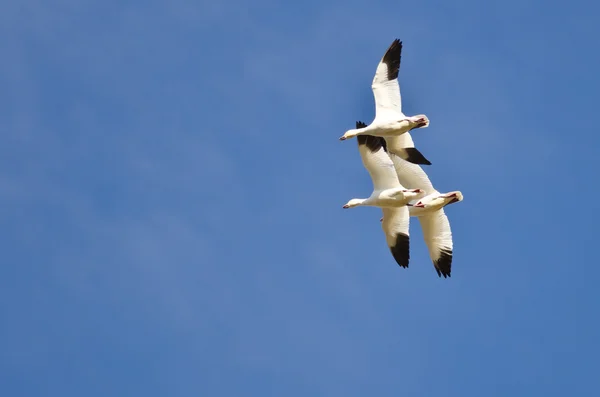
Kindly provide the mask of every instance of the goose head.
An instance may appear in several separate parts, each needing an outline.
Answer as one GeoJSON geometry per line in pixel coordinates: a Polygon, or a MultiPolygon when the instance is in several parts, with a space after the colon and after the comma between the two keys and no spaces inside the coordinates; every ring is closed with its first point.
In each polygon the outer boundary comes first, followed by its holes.
{"type": "Polygon", "coordinates": [[[413,207],[418,208],[432,210],[436,210],[444,207],[447,205],[454,203],[459,202],[463,200],[463,194],[459,191],[452,191],[452,192],[441,194],[435,197],[428,197],[419,201],[412,205],[413,207]]]}
{"type": "Polygon", "coordinates": [[[418,128],[425,128],[429,126],[429,120],[427,116],[423,114],[413,116],[409,118],[408,119],[411,129],[418,128]]]}
{"type": "Polygon", "coordinates": [[[463,195],[461,191],[451,191],[453,192],[446,193],[441,195],[442,198],[447,201],[447,204],[444,205],[446,205],[462,201],[463,199],[463,195]]]}
{"type": "Polygon", "coordinates": [[[365,201],[362,199],[352,199],[348,201],[342,208],[346,209],[354,207],[361,205],[365,201]]]}
{"type": "Polygon", "coordinates": [[[390,196],[400,199],[403,199],[414,200],[424,196],[425,192],[421,189],[408,189],[401,188],[397,189],[393,189],[390,193],[390,196]]]}

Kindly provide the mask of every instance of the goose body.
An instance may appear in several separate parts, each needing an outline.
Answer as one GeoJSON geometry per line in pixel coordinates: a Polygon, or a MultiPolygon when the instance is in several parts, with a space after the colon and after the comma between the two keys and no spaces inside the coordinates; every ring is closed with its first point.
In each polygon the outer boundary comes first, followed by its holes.
{"type": "MultiPolygon", "coordinates": [[[[355,198],[348,201],[342,208],[350,208],[358,206],[372,206],[381,207],[384,213],[384,219],[382,225],[388,246],[396,262],[402,267],[408,267],[409,261],[409,227],[410,213],[407,205],[410,201],[423,197],[424,192],[420,189],[407,189],[400,183],[393,163],[386,151],[386,144],[384,138],[367,135],[361,135],[357,138],[359,151],[364,166],[370,175],[373,185],[373,192],[368,198],[364,199],[355,198]]],[[[357,122],[357,129],[365,124],[357,122]]]]}
{"type": "Polygon", "coordinates": [[[422,114],[414,116],[407,116],[402,113],[402,104],[398,79],[402,47],[402,42],[397,39],[395,39],[379,62],[375,75],[372,82],[372,89],[375,101],[376,111],[374,120],[368,125],[362,128],[358,128],[347,130],[340,140],[344,140],[362,135],[368,135],[380,137],[392,137],[402,135],[415,128],[425,128],[429,126],[429,120],[426,115],[422,114]]]}
{"type": "MultiPolygon", "coordinates": [[[[453,191],[446,193],[441,193],[435,189],[424,170],[418,165],[409,162],[392,153],[388,153],[396,171],[399,182],[406,187],[422,191],[425,195],[413,203],[409,203],[409,215],[418,218],[422,228],[424,239],[434,266],[438,276],[450,277],[453,254],[453,239],[450,224],[447,216],[444,211],[444,207],[450,204],[462,201],[464,197],[460,191],[453,191]]],[[[383,212],[382,225],[386,222],[387,213],[383,212]]]]}

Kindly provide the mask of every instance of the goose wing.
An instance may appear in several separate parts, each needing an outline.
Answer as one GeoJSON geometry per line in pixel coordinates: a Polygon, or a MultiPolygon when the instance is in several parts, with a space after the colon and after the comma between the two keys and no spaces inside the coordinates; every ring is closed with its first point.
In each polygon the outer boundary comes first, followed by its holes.
{"type": "Polygon", "coordinates": [[[418,217],[421,225],[424,239],[427,246],[436,271],[439,277],[444,276],[444,278],[451,276],[451,267],[453,255],[453,249],[452,234],[449,221],[443,209],[441,209],[432,213],[424,215],[418,217]]]}
{"type": "Polygon", "coordinates": [[[402,42],[397,39],[395,39],[390,46],[380,61],[377,68],[372,83],[372,89],[375,101],[376,109],[375,119],[396,119],[404,117],[401,108],[401,98],[398,77],[401,58],[402,42]]]}
{"type": "Polygon", "coordinates": [[[422,189],[425,193],[427,195],[434,193],[438,193],[432,184],[426,173],[421,166],[407,161],[392,153],[387,154],[393,163],[399,182],[407,189],[422,189]]]}
{"type": "Polygon", "coordinates": [[[395,154],[404,160],[414,164],[431,165],[431,162],[427,159],[424,156],[419,150],[415,148],[412,138],[409,132],[407,132],[401,135],[385,138],[388,152],[395,154]]]}
{"type": "MultiPolygon", "coordinates": [[[[359,151],[364,166],[370,174],[373,184],[374,190],[380,190],[401,187],[396,170],[392,161],[386,150],[386,144],[384,138],[368,135],[358,135],[357,139],[359,151]]],[[[357,128],[364,128],[364,123],[356,122],[357,128]]]]}
{"type": "Polygon", "coordinates": [[[410,218],[409,211],[407,206],[397,207],[398,208],[384,207],[382,208],[383,216],[382,227],[385,234],[387,244],[393,257],[399,266],[406,268],[408,267],[410,258],[409,251],[410,246],[409,239],[409,226],[410,218]]]}

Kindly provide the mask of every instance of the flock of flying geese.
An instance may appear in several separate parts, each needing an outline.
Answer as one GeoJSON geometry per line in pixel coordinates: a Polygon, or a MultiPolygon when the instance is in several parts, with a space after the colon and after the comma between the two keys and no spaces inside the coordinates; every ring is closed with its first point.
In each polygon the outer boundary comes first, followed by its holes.
{"type": "Polygon", "coordinates": [[[373,193],[366,199],[355,198],[348,201],[342,208],[350,208],[358,206],[373,206],[382,208],[383,216],[380,220],[388,246],[395,260],[401,267],[408,268],[410,255],[409,242],[409,225],[411,216],[419,218],[425,241],[438,276],[450,277],[453,253],[453,244],[450,224],[443,207],[464,200],[461,191],[441,193],[435,189],[421,165],[432,165],[415,147],[409,131],[418,128],[425,128],[429,126],[429,119],[423,114],[409,117],[402,114],[402,104],[398,79],[402,47],[402,42],[396,38],[378,64],[372,85],[376,108],[375,119],[368,125],[360,121],[356,121],[356,128],[346,131],[340,140],[356,137],[363,164],[369,173],[373,183],[373,193]]]}

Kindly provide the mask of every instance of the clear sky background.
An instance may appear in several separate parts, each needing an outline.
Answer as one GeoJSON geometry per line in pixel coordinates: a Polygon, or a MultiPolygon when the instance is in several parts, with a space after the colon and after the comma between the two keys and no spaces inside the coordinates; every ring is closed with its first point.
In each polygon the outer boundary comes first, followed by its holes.
{"type": "Polygon", "coordinates": [[[0,394],[7,397],[206,396],[598,396],[600,345],[598,235],[598,115],[600,7],[594,2],[515,1],[305,1],[144,1],[23,0],[0,2],[0,394]],[[418,222],[412,222],[411,268],[401,270],[388,252],[376,208],[341,209],[346,200],[371,194],[371,181],[360,160],[355,140],[340,142],[337,138],[357,120],[371,122],[375,112],[370,85],[378,60],[395,37],[404,41],[400,80],[406,114],[427,113],[432,126],[412,134],[419,149],[434,163],[425,169],[440,191],[462,190],[465,201],[447,208],[456,245],[451,279],[438,278],[425,247],[418,222]]]}

